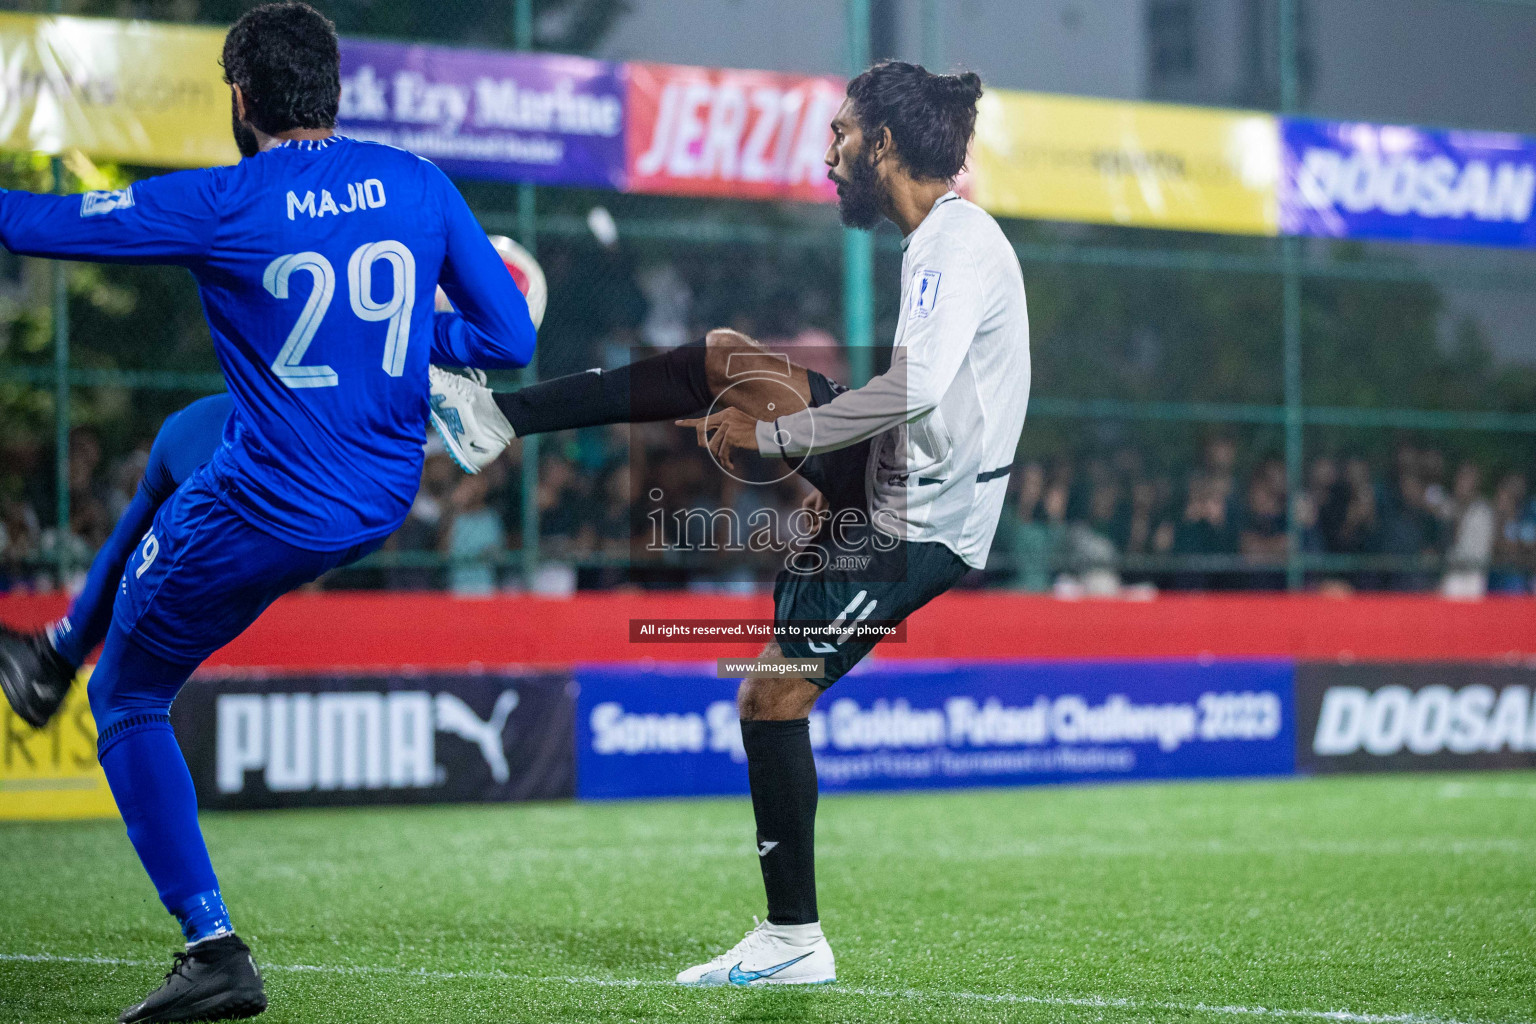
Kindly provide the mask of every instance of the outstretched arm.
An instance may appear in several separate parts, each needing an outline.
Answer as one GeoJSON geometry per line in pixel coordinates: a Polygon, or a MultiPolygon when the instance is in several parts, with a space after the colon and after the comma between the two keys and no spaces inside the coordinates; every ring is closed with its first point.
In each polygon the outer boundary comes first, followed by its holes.
{"type": "Polygon", "coordinates": [[[492,369],[524,367],[532,360],[536,333],[524,298],[500,257],[455,187],[440,172],[444,214],[447,224],[447,251],[439,282],[456,310],[435,314],[432,362],[441,365],[492,369]]]}
{"type": "Polygon", "coordinates": [[[838,394],[829,404],[755,424],[755,447],[761,455],[772,457],[800,457],[835,450],[855,444],[924,415],[936,408],[958,373],[983,318],[985,305],[979,273],[968,251],[954,242],[943,242],[916,260],[903,314],[905,328],[904,345],[893,349],[891,369],[859,388],[838,394]]]}
{"type": "Polygon", "coordinates": [[[216,179],[210,170],[190,170],[149,178],[119,190],[87,192],[81,195],[59,196],[0,190],[0,241],[8,250],[22,255],[103,262],[189,265],[209,251],[217,228],[216,179]]]}
{"type": "Polygon", "coordinates": [[[730,468],[732,448],[744,448],[768,457],[797,458],[845,448],[929,413],[939,404],[959,370],[985,314],[985,299],[974,262],[964,246],[942,240],[914,258],[914,272],[903,312],[904,344],[893,349],[891,368],[857,389],[842,392],[827,404],[760,421],[737,408],[725,409],[706,418],[681,422],[698,430],[698,440],[730,468]]]}

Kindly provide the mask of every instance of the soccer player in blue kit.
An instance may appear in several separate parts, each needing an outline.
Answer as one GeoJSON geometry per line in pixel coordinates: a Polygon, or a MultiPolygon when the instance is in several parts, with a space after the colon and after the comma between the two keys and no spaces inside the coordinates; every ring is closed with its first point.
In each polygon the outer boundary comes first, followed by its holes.
{"type": "MultiPolygon", "coordinates": [[[[0,687],[16,714],[35,728],[43,729],[60,709],[79,670],[106,637],[112,618],[112,605],[128,559],[151,526],[158,509],[190,475],[217,452],[234,407],[228,393],[203,397],[167,417],[156,435],[134,496],[92,561],[83,584],[64,616],[31,634],[0,625],[0,687]]],[[[503,235],[490,238],[526,298],[535,329],[542,317],[547,295],[541,268],[531,254],[503,235]]],[[[434,363],[450,363],[458,357],[451,351],[439,351],[434,339],[434,363]]],[[[437,309],[445,312],[450,305],[439,289],[437,309]]]]}
{"type": "MultiPolygon", "coordinates": [[[[113,601],[128,559],[151,526],[156,512],[175,490],[218,450],[234,407],[228,393],[205,397],[168,416],[157,433],[134,496],[91,563],[83,585],[64,616],[33,633],[17,631],[0,622],[0,688],[16,714],[35,728],[43,729],[61,707],[80,668],[105,639],[111,622],[113,601]]],[[[526,299],[535,329],[542,318],[547,295],[541,268],[531,254],[503,235],[490,238],[526,299]]],[[[433,345],[434,363],[450,363],[458,357],[433,345]]],[[[437,310],[446,311],[452,306],[439,288],[437,310]]]]}
{"type": "Polygon", "coordinates": [[[417,491],[428,408],[428,362],[491,368],[527,365],[535,336],[526,303],[457,191],[434,165],[402,151],[335,135],[340,89],[338,45],[332,23],[304,3],[282,3],[253,8],[229,30],[222,57],[242,159],[234,166],[167,174],[118,191],[63,197],[0,191],[0,243],[20,255],[185,266],[195,276],[233,405],[219,448],[161,505],[127,562],[113,603],[112,621],[87,692],[99,734],[98,755],[137,854],[188,941],[162,985],[122,1014],[120,1021],[181,1021],[248,1016],[264,1010],[267,998],[248,948],[235,933],[197,823],[194,788],[169,722],[169,705],[199,662],[244,630],[273,599],[375,549],[403,520],[417,491]],[[434,313],[433,293],[440,283],[458,313],[434,313]]]}
{"type": "Polygon", "coordinates": [[[28,636],[0,625],[0,685],[15,712],[35,728],[43,728],[61,706],[80,667],[105,638],[111,625],[114,597],[130,555],[151,528],[155,514],[185,480],[216,453],[233,410],[233,401],[227,393],[199,399],[168,417],[157,434],[136,493],[92,562],[80,592],[72,601],[66,615],[50,624],[45,631],[28,636]]]}

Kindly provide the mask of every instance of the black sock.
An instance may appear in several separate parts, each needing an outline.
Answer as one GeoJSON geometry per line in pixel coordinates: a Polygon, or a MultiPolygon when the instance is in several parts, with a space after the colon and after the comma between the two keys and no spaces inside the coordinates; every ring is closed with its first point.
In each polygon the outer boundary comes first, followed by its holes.
{"type": "Polygon", "coordinates": [[[819,920],[816,898],[814,851],[814,825],[819,792],[810,739],[808,718],[775,721],[743,720],[741,728],[748,764],[750,786],[757,827],[757,846],[767,897],[769,923],[783,925],[811,924],[819,920]]]}
{"type": "Polygon", "coordinates": [[[589,371],[535,384],[514,392],[497,394],[494,398],[518,436],[616,423],[636,423],[681,418],[703,413],[714,399],[707,382],[705,342],[700,340],[610,371],[589,371]]]}

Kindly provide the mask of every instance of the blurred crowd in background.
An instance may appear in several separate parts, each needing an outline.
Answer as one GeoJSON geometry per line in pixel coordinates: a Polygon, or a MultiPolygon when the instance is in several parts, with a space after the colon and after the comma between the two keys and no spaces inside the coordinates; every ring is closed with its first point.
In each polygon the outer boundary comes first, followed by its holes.
{"type": "MultiPolygon", "coordinates": [[[[1309,587],[1339,590],[1435,591],[1467,599],[1489,593],[1531,593],[1536,580],[1536,505],[1527,474],[1453,459],[1440,447],[1401,443],[1386,464],[1350,452],[1317,456],[1306,468],[1304,489],[1288,502],[1284,461],[1274,451],[1244,450],[1235,436],[1213,430],[1171,465],[1133,444],[1095,453],[1033,458],[1026,442],[1010,480],[1009,497],[987,568],[964,584],[1096,597],[1173,590],[1284,589],[1289,509],[1295,515],[1303,551],[1323,558],[1306,574],[1309,587]]],[[[542,438],[535,497],[540,560],[531,577],[519,556],[524,520],[521,441],[477,477],[462,474],[434,439],[429,439],[420,491],[407,519],[371,566],[347,571],[330,585],[400,589],[448,589],[465,595],[531,587],[544,592],[628,586],[749,589],[770,584],[779,565],[771,556],[719,552],[684,560],[654,549],[645,493],[664,492],[666,509],[733,510],[742,521],[763,507],[785,516],[806,496],[808,485],[765,462],[739,479],[721,472],[695,444],[693,431],[663,423],[572,431],[542,438]]],[[[124,455],[107,459],[98,428],[82,425],[70,434],[70,532],[62,538],[52,525],[50,452],[40,439],[14,438],[7,443],[0,518],[0,589],[46,588],[62,542],[78,577],[130,500],[147,463],[152,434],[141,436],[124,455]]],[[[828,328],[790,322],[781,311],[776,323],[739,313],[730,323],[786,348],[836,379],[847,374],[828,328]]],[[[586,361],[613,364],[691,336],[650,321],[654,335],[608,337],[583,355],[586,361]]]]}
{"type": "MultiPolygon", "coordinates": [[[[405,522],[384,546],[383,564],[351,571],[344,585],[481,594],[530,586],[548,592],[625,586],[747,589],[772,583],[774,557],[712,552],[685,562],[649,547],[655,536],[641,489],[665,491],[667,509],[732,509],[743,522],[757,509],[774,508],[785,518],[809,490],[796,476],[747,483],[719,471],[695,445],[692,431],[665,424],[600,428],[546,437],[542,445],[535,498],[540,537],[540,569],[530,582],[517,555],[522,536],[522,444],[516,441],[485,473],[463,475],[434,439],[428,443],[421,488],[405,522]]],[[[1128,446],[1100,455],[1035,460],[1022,451],[988,567],[967,584],[1096,596],[1167,590],[1284,589],[1288,535],[1285,466],[1276,454],[1240,450],[1234,438],[1216,432],[1178,468],[1153,464],[1141,449],[1128,446]]],[[[1350,454],[1318,456],[1307,467],[1305,487],[1290,503],[1305,553],[1333,557],[1308,573],[1308,586],[1341,590],[1435,591],[1465,599],[1489,593],[1531,593],[1536,580],[1536,504],[1525,472],[1489,473],[1475,461],[1451,461],[1442,449],[1404,443],[1387,466],[1350,454]]],[[[71,436],[71,562],[82,570],[127,505],[145,468],[151,437],[117,460],[104,459],[96,430],[81,426],[71,436]]],[[[49,586],[52,579],[36,563],[57,558],[58,532],[49,526],[49,509],[24,496],[6,498],[0,523],[0,589],[49,586]]],[[[28,479],[48,478],[47,452],[10,447],[9,453],[29,456],[7,467],[28,479]]]]}
{"type": "MultiPolygon", "coordinates": [[[[1014,475],[1014,502],[1005,515],[997,546],[1009,554],[1006,582],[1021,589],[1113,595],[1128,585],[1183,590],[1284,589],[1288,532],[1285,464],[1276,454],[1240,452],[1232,437],[1215,434],[1183,471],[1151,470],[1135,447],[1083,461],[1024,462],[1014,475]]],[[[1400,444],[1390,465],[1378,466],[1358,455],[1319,456],[1308,465],[1304,488],[1288,503],[1296,521],[1301,549],[1324,567],[1307,575],[1310,585],[1335,590],[1439,591],[1448,597],[1477,598],[1488,592],[1530,593],[1536,561],[1536,501],[1529,500],[1527,475],[1509,471],[1493,479],[1473,460],[1451,464],[1442,449],[1400,444]]]]}
{"type": "MultiPolygon", "coordinates": [[[[1284,589],[1290,520],[1307,563],[1303,582],[1309,589],[1435,591],[1462,597],[1531,591],[1536,579],[1536,449],[1520,434],[1359,431],[1309,439],[1303,486],[1289,499],[1278,429],[1208,422],[1056,417],[1032,409],[989,565],[962,584],[1074,595],[1140,594],[1160,590],[1284,589]]],[[[648,495],[659,489],[667,509],[790,512],[807,493],[797,476],[779,480],[767,462],[737,480],[719,471],[682,427],[654,424],[574,431],[540,438],[536,487],[525,493],[521,443],[480,476],[466,477],[430,443],[421,488],[406,522],[373,560],[324,581],[336,587],[446,589],[469,595],[528,588],[548,593],[627,586],[748,589],[770,585],[783,555],[653,551],[648,495]],[[538,558],[524,559],[525,521],[538,526],[538,558]]],[[[838,381],[851,377],[841,334],[839,251],[835,247],[723,247],[620,243],[607,231],[551,237],[539,246],[551,296],[540,338],[538,375],[543,378],[622,363],[699,338],[711,326],[735,327],[838,381]]],[[[1027,268],[1038,396],[1273,404],[1278,373],[1271,322],[1279,288],[1256,276],[1189,282],[1184,277],[1033,264],[1027,268]]],[[[0,382],[0,589],[51,588],[62,553],[73,587],[133,494],[160,422],[195,393],[107,386],[75,389],[68,469],[69,531],[58,531],[50,391],[0,382]]],[[[1315,402],[1520,408],[1536,390],[1536,374],[1492,361],[1471,328],[1444,339],[1444,307],[1431,284],[1326,284],[1308,286],[1304,309],[1320,327],[1307,335],[1315,402]]],[[[195,295],[171,270],[77,267],[71,280],[78,366],[213,371],[195,295]]],[[[49,358],[46,326],[18,303],[7,356],[25,364],[49,358]]],[[[877,341],[891,337],[898,251],[877,253],[877,341]]]]}

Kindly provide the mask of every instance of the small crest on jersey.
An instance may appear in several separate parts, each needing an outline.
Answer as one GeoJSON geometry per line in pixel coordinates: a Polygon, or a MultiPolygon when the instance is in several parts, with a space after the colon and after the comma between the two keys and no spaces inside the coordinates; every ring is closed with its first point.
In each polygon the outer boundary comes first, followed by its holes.
{"type": "Polygon", "coordinates": [[[913,280],[911,290],[911,312],[914,317],[926,317],[933,309],[937,299],[937,294],[941,278],[941,272],[933,270],[919,270],[913,280]]]}
{"type": "Polygon", "coordinates": [[[122,189],[89,191],[82,195],[80,214],[82,218],[109,214],[121,209],[131,208],[134,204],[132,185],[122,189]]]}

